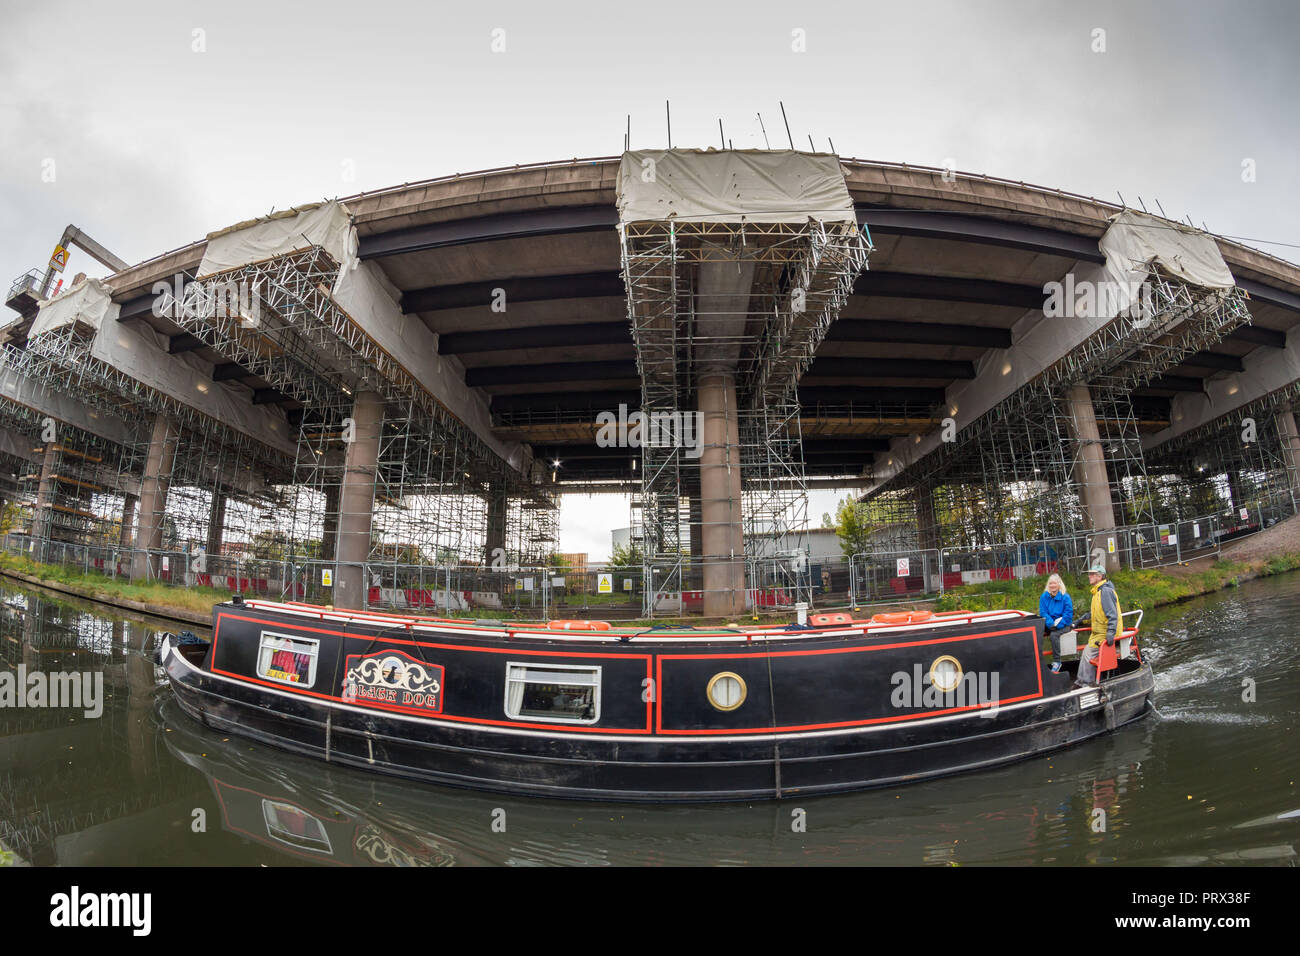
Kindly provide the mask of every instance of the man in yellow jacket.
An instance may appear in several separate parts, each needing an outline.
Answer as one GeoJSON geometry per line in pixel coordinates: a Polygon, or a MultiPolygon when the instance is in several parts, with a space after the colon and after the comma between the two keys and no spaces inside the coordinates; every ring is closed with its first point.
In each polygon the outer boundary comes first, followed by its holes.
{"type": "Polygon", "coordinates": [[[1113,584],[1109,580],[1103,563],[1089,567],[1088,575],[1092,598],[1090,617],[1091,621],[1091,635],[1087,645],[1081,655],[1077,678],[1073,686],[1077,688],[1093,685],[1097,679],[1095,663],[1100,653],[1100,647],[1103,642],[1112,647],[1122,629],[1121,610],[1113,584]]]}

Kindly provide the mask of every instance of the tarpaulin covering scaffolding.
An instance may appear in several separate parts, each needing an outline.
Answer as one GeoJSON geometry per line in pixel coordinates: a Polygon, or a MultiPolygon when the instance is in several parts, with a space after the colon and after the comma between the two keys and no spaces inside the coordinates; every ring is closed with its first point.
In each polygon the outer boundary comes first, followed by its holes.
{"type": "Polygon", "coordinates": [[[786,151],[647,150],[624,153],[617,181],[622,270],[642,387],[642,414],[652,421],[686,422],[696,415],[702,440],[692,448],[679,434],[641,443],[640,489],[633,499],[633,531],[645,560],[647,614],[666,605],[662,596],[703,591],[705,612],[735,613],[761,589],[796,601],[807,594],[806,567],[793,552],[808,517],[796,387],[866,264],[870,245],[857,226],[852,202],[836,156],[786,151]]]}
{"type": "Polygon", "coordinates": [[[423,323],[402,316],[397,293],[376,266],[357,259],[357,237],[346,208],[333,201],[242,225],[211,235],[198,274],[199,283],[252,288],[262,313],[252,323],[239,315],[215,324],[203,308],[182,317],[182,327],[258,375],[301,406],[287,548],[295,557],[294,577],[321,579],[315,566],[346,564],[334,540],[357,520],[370,529],[368,554],[351,560],[365,560],[365,579],[386,594],[425,577],[428,566],[484,561],[494,546],[511,556],[538,555],[542,564],[554,550],[557,508],[545,483],[532,474],[522,447],[491,434],[485,399],[466,388],[457,363],[438,357],[435,337],[423,323]],[[357,396],[376,395],[380,411],[373,447],[373,481],[364,496],[345,496],[357,396]],[[490,532],[488,514],[494,498],[530,501],[532,507],[510,509],[506,528],[497,536],[490,532]]]}
{"type": "Polygon", "coordinates": [[[958,428],[894,445],[877,470],[878,483],[867,496],[880,521],[918,521],[917,496],[928,498],[928,533],[952,547],[986,547],[1012,540],[1067,538],[1082,531],[1155,521],[1160,498],[1149,493],[1142,437],[1151,430],[1148,413],[1133,393],[1250,320],[1245,294],[1236,287],[1212,237],[1185,226],[1126,210],[1114,216],[1099,245],[1107,257],[1103,265],[1077,268],[1046,296],[1042,315],[1029,313],[1018,342],[973,381],[949,390],[947,411],[958,428]]]}

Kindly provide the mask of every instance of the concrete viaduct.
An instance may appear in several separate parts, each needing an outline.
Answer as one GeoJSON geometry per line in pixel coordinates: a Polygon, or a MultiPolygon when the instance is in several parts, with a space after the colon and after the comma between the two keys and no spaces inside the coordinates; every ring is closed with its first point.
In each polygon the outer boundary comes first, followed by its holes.
{"type": "MultiPolygon", "coordinates": [[[[629,490],[639,480],[627,449],[597,447],[597,413],[641,404],[641,387],[620,268],[616,183],[619,159],[612,156],[458,174],[341,199],[355,233],[359,266],[385,290],[402,325],[387,353],[493,454],[520,473],[543,461],[558,491],[629,490]]],[[[875,245],[869,263],[798,384],[804,464],[811,485],[857,485],[868,493],[901,467],[937,445],[940,420],[952,414],[961,427],[988,410],[961,402],[982,380],[1030,381],[1053,351],[1072,348],[1071,334],[1044,326],[1044,285],[1105,261],[1097,243],[1119,206],[1086,197],[1002,179],[913,166],[842,159],[842,170],[860,222],[875,245]]],[[[1140,389],[1132,397],[1150,448],[1232,414],[1252,401],[1293,387],[1300,378],[1300,267],[1238,243],[1216,239],[1222,257],[1249,298],[1252,321],[1140,389]]],[[[222,390],[246,421],[275,431],[257,436],[270,451],[286,454],[307,404],[266,371],[154,311],[155,284],[197,273],[217,234],[108,276],[114,326],[152,342],[159,362],[173,363],[176,382],[192,379],[222,390]]],[[[0,383],[0,396],[11,409],[50,416],[112,439],[117,427],[91,421],[41,383],[11,372],[0,383]]],[[[140,535],[156,539],[174,453],[166,421],[159,421],[138,488],[140,535]]],[[[22,353],[38,312],[14,300],[17,316],[1,333],[7,350],[22,353]]],[[[337,528],[339,559],[363,559],[370,527],[337,528]]],[[[0,443],[32,459],[32,438],[10,414],[0,443]]],[[[382,411],[368,392],[355,395],[358,430],[371,430],[382,411]]],[[[363,483],[374,461],[349,460],[349,481],[363,483]]],[[[489,552],[500,531],[489,505],[489,552]]],[[[1296,440],[1291,411],[1282,430],[1296,440]]],[[[369,501],[369,488],[344,489],[369,501]]]]}

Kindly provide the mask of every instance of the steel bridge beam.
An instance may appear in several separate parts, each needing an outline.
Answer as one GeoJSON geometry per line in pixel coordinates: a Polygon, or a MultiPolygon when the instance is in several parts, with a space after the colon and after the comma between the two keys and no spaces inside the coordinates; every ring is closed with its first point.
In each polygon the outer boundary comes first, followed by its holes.
{"type": "Polygon", "coordinates": [[[359,256],[362,260],[375,259],[465,244],[614,229],[619,219],[615,206],[558,207],[499,214],[432,224],[361,237],[359,245],[359,256]]]}
{"type": "Polygon", "coordinates": [[[1105,262],[1096,239],[1058,230],[976,216],[938,211],[857,206],[857,217],[860,224],[866,225],[872,235],[899,235],[982,243],[1097,263],[1105,262]]]}
{"type": "Polygon", "coordinates": [[[404,292],[401,298],[401,310],[406,314],[453,309],[480,307],[487,308],[504,293],[505,304],[534,301],[602,297],[623,298],[625,294],[622,279],[617,271],[521,278],[510,278],[423,288],[404,292]]]}

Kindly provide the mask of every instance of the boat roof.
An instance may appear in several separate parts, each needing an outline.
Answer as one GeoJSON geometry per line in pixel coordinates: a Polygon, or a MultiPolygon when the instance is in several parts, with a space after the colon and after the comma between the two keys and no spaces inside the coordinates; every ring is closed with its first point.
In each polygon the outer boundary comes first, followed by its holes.
{"type": "Polygon", "coordinates": [[[675,624],[620,626],[601,621],[519,621],[473,620],[410,615],[378,611],[356,611],[292,601],[282,602],[246,598],[242,605],[226,604],[219,607],[239,607],[336,623],[405,628],[413,632],[443,633],[456,632],[475,637],[526,638],[585,643],[674,642],[723,641],[746,642],[830,637],[931,630],[936,628],[1031,616],[1030,612],[1011,609],[981,611],[903,612],[856,620],[841,612],[824,616],[837,618],[834,623],[812,623],[824,615],[810,614],[808,628],[787,625],[749,626],[740,624],[699,626],[675,624]]]}

